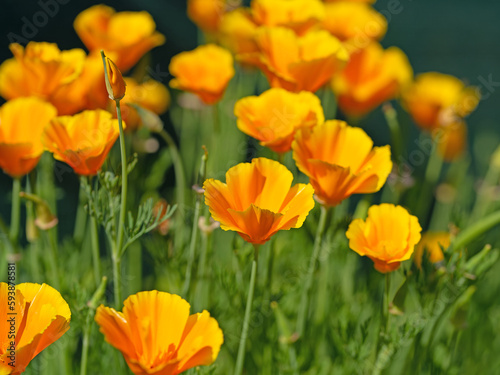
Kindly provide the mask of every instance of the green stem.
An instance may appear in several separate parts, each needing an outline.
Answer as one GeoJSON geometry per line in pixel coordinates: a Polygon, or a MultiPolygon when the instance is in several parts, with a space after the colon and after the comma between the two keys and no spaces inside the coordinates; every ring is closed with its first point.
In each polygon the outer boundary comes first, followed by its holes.
{"type": "Polygon", "coordinates": [[[11,221],[9,238],[14,247],[17,247],[18,243],[19,234],[20,226],[20,216],[21,202],[20,198],[21,186],[21,178],[14,178],[13,182],[12,195],[11,221]]]}
{"type": "MultiPolygon", "coordinates": [[[[216,103],[212,105],[213,117],[213,126],[214,134],[219,134],[221,126],[220,125],[220,118],[219,107],[218,103],[216,103]]],[[[212,148],[214,145],[213,143],[212,148]]]]}
{"type": "Polygon", "coordinates": [[[53,278],[53,285],[55,289],[60,290],[60,280],[57,262],[57,239],[56,234],[57,226],[48,230],[47,233],[50,244],[49,249],[50,247],[49,254],[49,261],[51,269],[51,273],[53,278]]]}
{"type": "Polygon", "coordinates": [[[116,104],[116,109],[119,127],[120,148],[121,154],[122,173],[121,196],[120,216],[119,217],[118,232],[116,242],[116,250],[119,258],[122,254],[123,243],[124,239],[124,231],[126,212],[127,188],[128,184],[127,171],[127,166],[126,149],[124,133],[123,128],[121,111],[120,104],[120,100],[115,100],[116,104]]]}
{"type": "Polygon", "coordinates": [[[114,291],[115,307],[116,309],[120,309],[122,302],[121,279],[121,257],[116,254],[116,248],[112,253],[112,262],[114,291]]]}
{"type": "Polygon", "coordinates": [[[100,256],[99,235],[97,221],[95,217],[91,215],[90,220],[90,226],[91,236],[93,265],[94,275],[96,286],[99,285],[101,278],[101,267],[100,256]]]}
{"type": "Polygon", "coordinates": [[[437,150],[437,146],[436,142],[433,142],[433,148],[426,168],[424,185],[422,187],[419,199],[418,201],[420,214],[418,215],[420,223],[424,222],[428,214],[428,212],[432,202],[432,194],[436,184],[438,182],[441,172],[443,164],[443,159],[439,154],[437,150]]]}
{"type": "Polygon", "coordinates": [[[312,288],[314,274],[321,247],[322,239],[325,230],[328,208],[322,205],[321,206],[321,213],[318,225],[314,243],[313,251],[310,259],[308,271],[307,273],[298,313],[296,331],[300,338],[303,334],[308,311],[310,293],[312,288]]]}
{"type": "Polygon", "coordinates": [[[244,318],[242,331],[240,339],[237,357],[235,370],[234,375],[241,375],[243,371],[243,367],[244,363],[246,342],[247,339],[253,300],[257,276],[257,269],[258,259],[259,245],[254,245],[254,258],[252,264],[251,276],[249,288],[249,292],[246,304],[245,314],[244,318]]]}
{"type": "Polygon", "coordinates": [[[384,334],[388,333],[389,326],[390,312],[389,314],[390,298],[390,277],[391,273],[389,272],[385,274],[385,280],[384,301],[384,316],[385,320],[384,329],[384,334]]]}
{"type": "Polygon", "coordinates": [[[74,228],[73,237],[76,246],[80,246],[83,240],[85,233],[87,217],[87,214],[84,208],[86,201],[84,192],[82,188],[82,184],[80,184],[79,193],[79,201],[76,216],[75,224],[74,228]]]}
{"type": "Polygon", "coordinates": [[[452,252],[465,247],[481,235],[495,226],[500,224],[500,210],[487,216],[473,224],[469,226],[461,232],[459,234],[455,239],[451,245],[452,252]]]}
{"type": "Polygon", "coordinates": [[[181,157],[176,144],[172,137],[164,129],[158,133],[167,144],[170,151],[174,167],[175,172],[176,184],[176,195],[178,207],[177,206],[178,214],[178,224],[176,225],[177,233],[176,239],[178,237],[177,243],[183,244],[184,238],[184,216],[185,194],[185,187],[186,183],[185,174],[183,166],[181,157]]]}
{"type": "Polygon", "coordinates": [[[390,131],[391,142],[392,148],[391,152],[392,154],[392,158],[396,163],[399,162],[401,155],[401,143],[402,137],[400,125],[397,117],[397,113],[393,106],[388,102],[383,106],[383,112],[388,126],[390,131]]]}

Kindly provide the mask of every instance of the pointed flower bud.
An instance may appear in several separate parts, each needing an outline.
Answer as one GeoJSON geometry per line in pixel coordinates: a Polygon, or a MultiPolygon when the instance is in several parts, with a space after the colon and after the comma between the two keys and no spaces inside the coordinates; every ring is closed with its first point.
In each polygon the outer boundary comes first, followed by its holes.
{"type": "Polygon", "coordinates": [[[105,68],[105,82],[109,97],[112,100],[118,100],[122,99],[125,95],[126,89],[126,84],[120,71],[112,60],[105,56],[104,52],[101,49],[101,55],[103,59],[103,63],[105,68]]]}

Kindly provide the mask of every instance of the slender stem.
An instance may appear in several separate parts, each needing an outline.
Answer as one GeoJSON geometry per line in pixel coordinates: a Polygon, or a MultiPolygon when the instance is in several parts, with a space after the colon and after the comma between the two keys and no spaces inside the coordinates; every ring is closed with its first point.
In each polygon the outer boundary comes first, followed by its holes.
{"type": "Polygon", "coordinates": [[[390,312],[389,314],[390,298],[390,277],[391,273],[389,272],[385,274],[385,280],[384,301],[384,316],[385,320],[384,329],[384,333],[387,334],[389,326],[390,312]]]}
{"type": "Polygon", "coordinates": [[[252,308],[253,299],[257,276],[257,270],[258,258],[259,246],[254,244],[254,258],[252,264],[251,276],[249,288],[249,292],[246,305],[245,314],[244,318],[242,331],[240,339],[235,370],[234,375],[241,375],[243,371],[243,367],[244,363],[246,342],[248,334],[249,325],[252,308]]]}
{"type": "Polygon", "coordinates": [[[80,184],[79,193],[79,201],[77,210],[73,236],[74,241],[77,246],[81,245],[85,234],[85,230],[87,217],[87,214],[84,208],[86,201],[84,192],[82,188],[82,184],[80,184]]]}
{"type": "Polygon", "coordinates": [[[124,239],[124,229],[126,213],[127,188],[128,184],[127,171],[127,164],[125,140],[123,128],[121,111],[120,104],[120,100],[115,100],[116,104],[116,109],[119,126],[120,149],[121,153],[122,174],[121,197],[120,215],[119,217],[118,232],[116,242],[116,250],[119,258],[122,254],[123,243],[124,239]]]}
{"type": "Polygon", "coordinates": [[[325,230],[328,208],[322,205],[321,206],[321,213],[318,225],[312,253],[301,299],[297,320],[296,331],[300,338],[303,333],[308,312],[310,292],[311,292],[313,282],[313,278],[316,267],[316,263],[318,259],[321,247],[322,239],[325,230]]]}
{"type": "Polygon", "coordinates": [[[177,210],[179,218],[178,223],[176,226],[177,232],[176,238],[178,238],[177,243],[182,244],[184,239],[184,216],[185,194],[185,188],[186,182],[184,168],[182,162],[181,157],[176,144],[172,137],[163,129],[159,134],[167,144],[170,151],[174,167],[175,172],[176,184],[176,197],[178,206],[177,210]]]}
{"type": "Polygon", "coordinates": [[[424,185],[422,187],[420,195],[418,202],[420,211],[418,216],[421,223],[425,222],[432,200],[432,195],[433,189],[438,181],[440,176],[443,164],[443,160],[437,151],[437,146],[436,142],[433,142],[433,148],[426,168],[424,185]]]}
{"type": "Polygon", "coordinates": [[[91,236],[93,265],[95,282],[97,287],[101,279],[101,269],[100,254],[99,237],[97,221],[95,217],[91,215],[90,220],[90,226],[91,236]]]}
{"type": "Polygon", "coordinates": [[[57,261],[57,249],[58,249],[56,233],[57,227],[55,227],[48,230],[47,233],[50,244],[49,249],[50,247],[49,254],[49,261],[51,269],[51,273],[53,278],[53,285],[55,289],[60,290],[60,281],[58,268],[57,261]]]}
{"type": "Polygon", "coordinates": [[[461,232],[456,238],[451,245],[451,249],[455,251],[465,247],[481,235],[495,226],[500,224],[500,211],[497,211],[481,219],[473,224],[469,226],[461,232]]]}
{"type": "Polygon", "coordinates": [[[116,254],[116,250],[112,252],[112,258],[113,280],[114,294],[115,304],[115,308],[118,309],[121,307],[122,300],[121,279],[121,257],[116,254]]]}
{"type": "Polygon", "coordinates": [[[397,117],[397,113],[393,106],[388,102],[382,107],[382,108],[388,126],[390,131],[391,142],[392,148],[391,153],[395,162],[399,162],[401,155],[401,144],[402,138],[400,125],[397,117]]]}
{"type": "Polygon", "coordinates": [[[10,232],[9,236],[12,243],[14,247],[17,247],[20,227],[20,214],[21,202],[19,193],[21,192],[21,178],[14,178],[13,182],[12,195],[11,223],[10,228],[10,232]]]}
{"type": "MultiPolygon", "coordinates": [[[[218,103],[216,103],[212,105],[213,117],[213,129],[215,134],[219,134],[221,126],[220,125],[220,118],[219,107],[218,103]]],[[[212,147],[214,146],[213,144],[212,147]]]]}

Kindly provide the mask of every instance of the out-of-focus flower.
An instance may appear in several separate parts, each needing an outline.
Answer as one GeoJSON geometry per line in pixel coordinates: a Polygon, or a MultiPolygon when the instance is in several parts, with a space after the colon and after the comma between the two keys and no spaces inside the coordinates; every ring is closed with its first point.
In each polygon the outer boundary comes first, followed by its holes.
{"type": "Polygon", "coordinates": [[[0,373],[16,375],[23,373],[31,360],[47,347],[56,341],[68,330],[71,317],[69,306],[58,291],[46,284],[25,283],[19,284],[14,287],[2,282],[0,286],[0,299],[4,305],[0,310],[0,318],[2,322],[0,326],[0,373]],[[15,305],[8,305],[9,292],[15,292],[15,305]],[[15,340],[9,337],[10,333],[15,333],[15,340]],[[8,364],[14,362],[14,367],[8,364]],[[12,341],[15,341],[15,345],[11,345],[12,341]]]}
{"type": "MultiPolygon", "coordinates": [[[[156,217],[160,216],[159,217],[161,218],[167,213],[168,209],[168,204],[166,200],[164,199],[159,199],[156,203],[153,208],[153,215],[156,217]]],[[[158,225],[156,229],[162,236],[166,236],[168,234],[170,226],[170,219],[167,219],[162,222],[158,225]]]]}
{"type": "Polygon", "coordinates": [[[453,76],[435,72],[431,72],[421,74],[416,77],[415,82],[402,92],[402,101],[403,105],[410,114],[417,125],[425,130],[431,131],[443,125],[448,121],[455,121],[468,115],[476,108],[480,98],[479,89],[470,86],[466,87],[462,81],[453,76]]]}
{"type": "Polygon", "coordinates": [[[399,268],[401,262],[410,258],[414,250],[415,246],[419,241],[421,237],[420,233],[421,229],[417,217],[409,214],[407,210],[400,206],[396,206],[391,204],[382,204],[377,206],[371,206],[368,211],[368,216],[366,220],[358,219],[353,220],[349,226],[346,235],[349,240],[349,247],[361,256],[368,256],[374,263],[375,269],[381,273],[385,273],[393,271],[399,268]]]}
{"type": "Polygon", "coordinates": [[[212,179],[206,180],[203,187],[205,191],[205,201],[208,206],[214,220],[219,221],[222,229],[236,231],[245,241],[255,244],[264,244],[269,238],[280,230],[287,230],[301,227],[310,210],[314,207],[313,192],[312,186],[308,184],[297,184],[291,187],[293,175],[286,167],[279,163],[265,158],[256,158],[250,163],[241,163],[229,169],[226,175],[226,183],[212,179]]]}
{"type": "Polygon", "coordinates": [[[237,118],[237,126],[242,132],[259,140],[261,145],[268,147],[278,153],[289,152],[296,130],[302,127],[310,127],[324,122],[324,116],[319,97],[309,92],[292,93],[280,88],[273,88],[257,96],[252,96],[241,99],[235,105],[234,112],[237,118]]]}
{"type": "Polygon", "coordinates": [[[219,37],[222,44],[236,54],[256,52],[258,49],[257,45],[254,39],[258,26],[252,18],[252,16],[249,10],[245,8],[239,8],[232,11],[225,13],[222,18],[219,30],[219,37]]]}
{"type": "Polygon", "coordinates": [[[105,83],[109,98],[112,100],[118,100],[122,99],[125,95],[126,91],[126,84],[124,80],[121,72],[114,63],[109,57],[105,56],[104,59],[106,71],[105,70],[106,76],[105,83]]]}
{"type": "Polygon", "coordinates": [[[229,51],[214,44],[210,44],[200,46],[191,51],[181,53],[173,57],[169,66],[169,71],[175,78],[170,81],[170,87],[194,93],[206,104],[214,104],[222,98],[229,82],[234,75],[233,58],[229,51]]]}
{"type": "Polygon", "coordinates": [[[130,69],[142,56],[153,48],[163,44],[166,38],[160,33],[156,31],[156,25],[150,14],[144,11],[138,12],[117,12],[112,8],[101,4],[93,6],[83,11],[75,18],[74,25],[75,30],[82,41],[90,51],[103,50],[108,54],[113,53],[112,57],[118,68],[123,71],[130,69]]]}
{"type": "Polygon", "coordinates": [[[175,375],[197,366],[212,364],[216,359],[223,341],[223,334],[216,320],[206,311],[189,315],[190,306],[188,302],[176,295],[154,290],[146,292],[140,292],[129,297],[124,302],[123,313],[102,305],[96,311],[95,319],[105,337],[106,341],[119,350],[123,355],[131,371],[137,375],[175,375]]]}
{"type": "Polygon", "coordinates": [[[450,244],[450,232],[435,232],[429,231],[424,233],[423,232],[420,242],[417,244],[413,258],[414,262],[419,269],[421,269],[424,253],[431,263],[436,263],[441,262],[444,258],[442,248],[447,249],[450,244]]]}
{"type": "Polygon", "coordinates": [[[240,61],[256,66],[262,70],[272,87],[282,87],[289,91],[298,92],[304,90],[314,92],[330,80],[335,72],[339,71],[349,59],[348,53],[340,41],[324,30],[310,32],[301,37],[297,36],[292,30],[280,27],[261,27],[254,36],[258,47],[258,52],[239,55],[240,61]]]}
{"type": "Polygon", "coordinates": [[[95,175],[102,166],[109,152],[119,135],[118,120],[112,119],[112,115],[108,111],[99,110],[87,110],[73,116],[62,116],[54,118],[44,130],[42,137],[42,142],[49,151],[53,153],[55,159],[65,162],[71,166],[78,175],[95,175]]]}
{"type": "Polygon", "coordinates": [[[372,41],[380,40],[385,34],[387,30],[387,21],[385,17],[370,6],[365,3],[359,2],[347,2],[344,1],[325,4],[326,16],[322,24],[323,28],[331,33],[342,41],[347,43],[349,49],[358,49],[366,47],[372,41]]]}
{"type": "Polygon", "coordinates": [[[325,17],[325,8],[323,3],[319,0],[252,0],[251,5],[251,9],[254,21],[258,24],[264,26],[281,26],[292,29],[299,35],[304,33],[314,26],[319,24],[325,17]]]}
{"type": "Polygon", "coordinates": [[[60,51],[56,44],[41,42],[29,42],[26,47],[13,43],[10,47],[14,57],[3,62],[0,68],[0,95],[8,100],[19,97],[36,96],[53,103],[61,112],[65,109],[57,104],[53,99],[59,92],[78,78],[82,72],[85,60],[85,52],[79,48],[66,51],[60,51]]]}
{"type": "Polygon", "coordinates": [[[19,196],[34,203],[36,208],[36,218],[33,223],[39,228],[43,230],[47,230],[55,227],[58,223],[58,219],[52,212],[47,202],[34,194],[30,194],[25,192],[20,192],[19,196]]]}
{"type": "Polygon", "coordinates": [[[44,150],[40,138],[44,128],[57,114],[56,108],[49,103],[45,102],[38,98],[32,97],[20,98],[9,101],[0,107],[0,167],[6,173],[13,177],[20,177],[30,172],[37,164],[44,150]]]}
{"type": "Polygon", "coordinates": [[[433,132],[435,142],[437,143],[437,149],[442,158],[447,162],[451,162],[459,158],[465,151],[467,143],[467,127],[465,121],[459,121],[443,125],[433,132]]]}
{"type": "Polygon", "coordinates": [[[226,0],[187,0],[187,13],[189,18],[203,31],[211,33],[218,31],[221,20],[226,10],[226,0]]]}
{"type": "MultiPolygon", "coordinates": [[[[142,125],[142,118],[133,104],[140,106],[142,108],[152,112],[157,115],[163,114],[167,109],[170,103],[170,95],[168,89],[162,84],[154,80],[150,80],[140,83],[133,78],[126,77],[124,78],[127,88],[127,93],[121,101],[122,119],[127,123],[127,131],[133,131],[142,125]]],[[[113,101],[111,104],[111,111],[116,118],[116,105],[113,101]]]]}
{"type": "Polygon", "coordinates": [[[350,60],[344,70],[332,79],[332,88],[337,96],[339,107],[346,115],[360,117],[371,111],[384,102],[395,98],[403,87],[411,82],[413,75],[413,71],[406,55],[398,47],[391,47],[385,50],[375,41],[366,47],[351,54],[350,60]]]}
{"type": "Polygon", "coordinates": [[[331,120],[311,128],[298,129],[292,144],[293,156],[299,170],[308,176],[313,187],[317,198],[320,203],[327,206],[335,206],[353,194],[372,193],[381,189],[392,169],[390,146],[373,147],[373,140],[360,128],[348,126],[345,122],[338,120],[331,120]]]}

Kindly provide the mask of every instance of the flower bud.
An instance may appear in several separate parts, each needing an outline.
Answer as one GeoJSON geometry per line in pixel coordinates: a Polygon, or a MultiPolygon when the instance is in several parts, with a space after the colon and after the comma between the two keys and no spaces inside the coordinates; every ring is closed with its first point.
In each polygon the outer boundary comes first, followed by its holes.
{"type": "Polygon", "coordinates": [[[112,60],[105,56],[103,51],[101,51],[101,55],[102,55],[105,66],[105,80],[106,86],[108,93],[110,99],[114,100],[118,100],[122,99],[125,95],[126,89],[126,84],[120,71],[112,60]]]}

